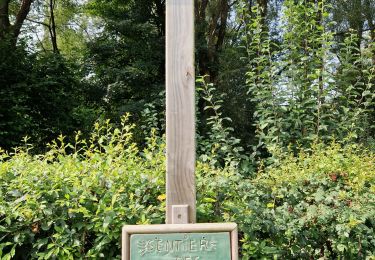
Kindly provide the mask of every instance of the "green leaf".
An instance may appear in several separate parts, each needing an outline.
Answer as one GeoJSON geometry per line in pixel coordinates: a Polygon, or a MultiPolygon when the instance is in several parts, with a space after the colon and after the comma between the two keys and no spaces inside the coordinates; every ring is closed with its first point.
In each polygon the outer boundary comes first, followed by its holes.
{"type": "Polygon", "coordinates": [[[205,197],[205,199],[204,197],[202,201],[206,203],[212,203],[216,202],[216,200],[212,198],[205,197]]]}

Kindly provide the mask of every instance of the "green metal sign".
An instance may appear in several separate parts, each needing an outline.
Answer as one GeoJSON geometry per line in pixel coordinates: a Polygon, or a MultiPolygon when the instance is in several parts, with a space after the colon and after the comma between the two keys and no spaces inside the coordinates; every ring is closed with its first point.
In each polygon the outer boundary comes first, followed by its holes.
{"type": "Polygon", "coordinates": [[[177,233],[155,234],[134,234],[130,236],[130,259],[133,260],[231,260],[231,249],[230,232],[221,232],[217,233],[177,233]]]}

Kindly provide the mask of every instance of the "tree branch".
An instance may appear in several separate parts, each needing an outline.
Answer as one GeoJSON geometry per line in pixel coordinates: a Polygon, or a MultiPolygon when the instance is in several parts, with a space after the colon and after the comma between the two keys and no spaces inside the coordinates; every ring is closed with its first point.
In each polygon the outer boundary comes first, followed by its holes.
{"type": "Polygon", "coordinates": [[[29,18],[24,19],[28,21],[29,21],[33,23],[34,23],[48,27],[50,27],[50,25],[46,23],[37,21],[29,18]]]}
{"type": "Polygon", "coordinates": [[[13,31],[14,37],[17,38],[19,36],[20,32],[20,30],[30,10],[30,7],[32,3],[34,0],[23,0],[20,8],[17,14],[15,23],[13,27],[14,28],[13,31]]]}

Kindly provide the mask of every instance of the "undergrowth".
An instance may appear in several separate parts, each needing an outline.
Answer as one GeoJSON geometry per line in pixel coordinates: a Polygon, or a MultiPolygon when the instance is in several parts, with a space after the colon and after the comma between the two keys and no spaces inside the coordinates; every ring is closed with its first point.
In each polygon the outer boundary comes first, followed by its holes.
{"type": "MultiPolygon", "coordinates": [[[[45,154],[35,155],[31,153],[32,147],[27,143],[10,154],[0,151],[0,259],[45,259],[120,258],[120,235],[122,224],[155,224],[164,222],[165,208],[165,139],[152,130],[143,149],[133,142],[133,133],[136,126],[128,123],[128,116],[124,116],[121,127],[113,127],[108,121],[103,124],[96,123],[89,139],[82,139],[78,133],[74,143],[65,143],[63,135],[51,144],[45,154]]],[[[334,142],[330,145],[315,144],[310,152],[300,151],[298,155],[281,153],[273,165],[260,167],[257,174],[243,174],[238,165],[229,163],[222,167],[215,165],[217,155],[212,151],[196,164],[197,200],[197,214],[199,222],[214,222],[233,221],[240,225],[240,253],[244,259],[275,258],[348,258],[373,259],[375,247],[374,227],[375,199],[375,177],[374,154],[354,145],[344,147],[334,142]]]]}

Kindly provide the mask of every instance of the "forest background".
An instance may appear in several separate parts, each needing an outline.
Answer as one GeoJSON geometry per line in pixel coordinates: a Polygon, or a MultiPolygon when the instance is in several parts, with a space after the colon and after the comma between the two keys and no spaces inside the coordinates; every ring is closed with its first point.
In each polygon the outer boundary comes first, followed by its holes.
{"type": "MultiPolygon", "coordinates": [[[[224,126],[230,128],[231,134],[246,151],[267,154],[267,146],[277,144],[286,146],[290,144],[308,146],[314,139],[329,140],[335,138],[341,140],[349,136],[359,142],[373,145],[374,127],[374,39],[375,4],[373,0],[337,1],[210,1],[196,1],[196,75],[204,76],[211,92],[197,91],[197,108],[198,134],[204,138],[210,134],[209,118],[220,113],[224,126]],[[207,97],[212,95],[213,101],[226,104],[209,107],[207,97]]],[[[155,115],[156,125],[164,130],[165,20],[165,1],[55,1],[12,1],[2,0],[0,8],[1,67],[0,146],[6,149],[19,145],[24,136],[29,136],[31,142],[40,148],[61,134],[71,136],[78,130],[87,134],[95,121],[101,118],[118,122],[121,115],[130,111],[134,122],[149,120],[150,115],[155,115]]]]}
{"type": "MultiPolygon", "coordinates": [[[[351,258],[374,259],[375,245],[375,155],[375,0],[195,0],[196,45],[197,189],[198,221],[233,221],[240,224],[240,255],[245,258],[351,258]]],[[[165,78],[165,0],[0,0],[0,256],[7,260],[13,257],[42,258],[119,257],[118,236],[123,224],[163,223],[165,196],[164,188],[165,78]]]]}

